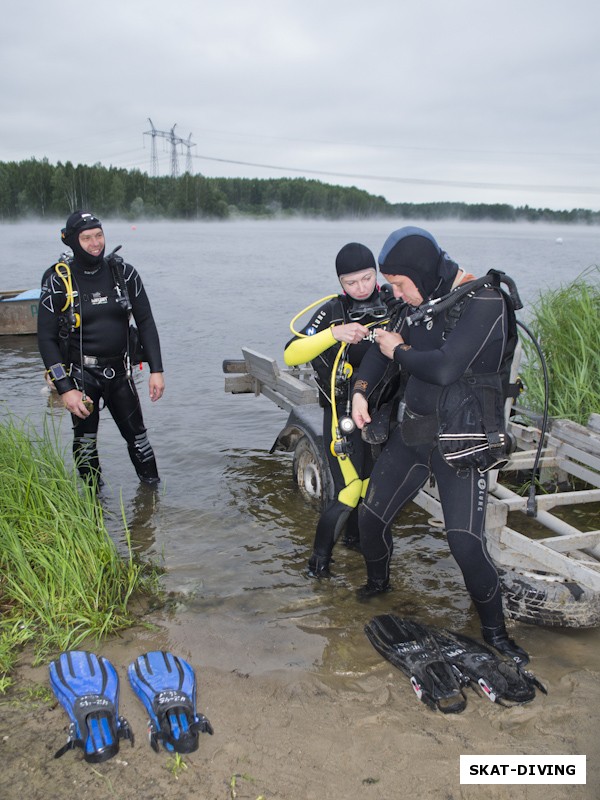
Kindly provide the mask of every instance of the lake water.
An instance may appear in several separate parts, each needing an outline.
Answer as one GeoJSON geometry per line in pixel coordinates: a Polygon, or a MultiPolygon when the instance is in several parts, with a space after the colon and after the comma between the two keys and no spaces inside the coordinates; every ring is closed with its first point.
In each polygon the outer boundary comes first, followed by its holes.
{"type": "MultiPolygon", "coordinates": [[[[99,443],[106,487],[102,494],[110,529],[119,537],[121,501],[136,550],[165,568],[164,589],[182,594],[177,615],[168,618],[171,641],[191,641],[201,630],[226,631],[259,670],[284,665],[346,672],[356,668],[351,643],[364,638],[361,627],[373,613],[390,610],[477,633],[477,621],[442,533],[416,508],[407,509],[399,521],[393,567],[394,592],[367,607],[357,604],[353,591],[365,581],[361,555],[336,547],[334,580],[315,582],[304,577],[319,509],[306,504],[292,484],[290,456],[268,452],[287,416],[264,397],[225,395],[223,388],[222,360],[240,357],[243,345],[275,357],[281,363],[291,317],[315,299],[337,291],[334,267],[335,254],[347,241],[362,241],[378,253],[387,235],[403,221],[239,221],[222,223],[106,222],[107,250],[122,243],[122,255],[139,269],[150,298],[161,336],[167,389],[163,400],[152,405],[146,396],[147,367],[138,377],[146,422],[163,481],[158,496],[139,486],[124,444],[107,412],[101,421],[99,443]]],[[[600,228],[545,225],[438,222],[428,226],[443,247],[463,267],[479,276],[493,266],[514,277],[526,307],[536,300],[540,290],[567,283],[588,267],[600,263],[600,228]]],[[[69,454],[71,433],[68,415],[44,394],[43,369],[34,337],[0,337],[0,414],[28,418],[38,429],[46,419],[57,425],[66,450],[69,454]]],[[[2,289],[34,287],[61,251],[60,222],[0,225],[2,289]]],[[[545,647],[550,638],[572,648],[572,637],[519,625],[519,638],[532,649],[545,647]]],[[[203,661],[226,667],[235,656],[217,650],[203,654],[203,661]]],[[[579,642],[598,641],[597,631],[576,633],[579,642]]]]}

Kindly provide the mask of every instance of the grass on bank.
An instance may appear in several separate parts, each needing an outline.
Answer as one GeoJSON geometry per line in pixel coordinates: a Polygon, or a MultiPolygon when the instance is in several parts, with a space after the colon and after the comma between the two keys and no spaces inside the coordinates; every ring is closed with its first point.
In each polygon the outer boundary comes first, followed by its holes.
{"type": "Polygon", "coordinates": [[[133,593],[147,586],[146,568],[133,560],[130,549],[129,559],[123,560],[109,536],[104,523],[102,509],[92,490],[81,482],[74,471],[68,470],[56,443],[47,431],[40,435],[13,421],[0,423],[0,693],[10,686],[10,673],[22,645],[31,644],[38,658],[51,651],[76,648],[87,636],[102,637],[132,623],[128,605],[133,593]]]}
{"type": "MultiPolygon", "coordinates": [[[[596,266],[585,271],[571,283],[557,289],[543,292],[532,309],[532,317],[528,326],[539,342],[546,359],[549,379],[549,414],[553,417],[573,420],[585,426],[591,413],[600,413],[600,268],[596,266]]],[[[526,388],[523,404],[540,414],[543,410],[544,396],[543,372],[533,345],[527,336],[521,335],[525,358],[521,371],[521,376],[526,388]]]]}

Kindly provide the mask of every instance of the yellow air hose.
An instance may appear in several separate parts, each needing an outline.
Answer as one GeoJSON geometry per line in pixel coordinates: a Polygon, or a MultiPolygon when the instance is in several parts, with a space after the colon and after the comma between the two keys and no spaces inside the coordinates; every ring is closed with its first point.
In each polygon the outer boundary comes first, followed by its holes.
{"type": "Polygon", "coordinates": [[[293,318],[290,323],[290,329],[293,334],[298,337],[306,339],[307,335],[297,331],[294,327],[294,323],[307,312],[330,299],[338,297],[338,294],[332,294],[324,297],[314,302],[302,310],[297,314],[293,318]]]}
{"type": "Polygon", "coordinates": [[[66,302],[60,312],[64,312],[70,305],[73,310],[74,322],[74,327],[76,328],[80,326],[80,315],[74,312],[74,296],[71,271],[69,265],[65,262],[58,262],[55,266],[55,271],[65,285],[66,295],[66,302]],[[64,268],[64,274],[63,272],[61,268],[64,268]]]}
{"type": "MultiPolygon", "coordinates": [[[[347,453],[336,450],[336,445],[342,442],[339,426],[339,421],[335,399],[335,385],[339,362],[348,343],[341,343],[332,368],[331,375],[330,394],[332,413],[332,431],[331,452],[337,459],[346,485],[338,495],[339,501],[353,508],[357,505],[360,499],[365,496],[369,479],[361,480],[347,453]]],[[[348,380],[352,373],[352,366],[346,362],[343,368],[348,380]]],[[[388,320],[383,320],[369,323],[365,327],[372,327],[385,324],[388,320]]]]}

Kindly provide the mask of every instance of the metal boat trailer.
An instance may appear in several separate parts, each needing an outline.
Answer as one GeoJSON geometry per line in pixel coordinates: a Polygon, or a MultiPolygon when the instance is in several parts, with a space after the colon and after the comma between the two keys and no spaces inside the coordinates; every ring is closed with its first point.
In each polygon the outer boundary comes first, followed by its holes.
{"type": "MultiPolygon", "coordinates": [[[[561,518],[559,509],[583,504],[600,503],[600,415],[594,413],[586,426],[562,419],[552,419],[541,450],[540,473],[543,483],[549,480],[558,487],[577,482],[577,489],[535,493],[535,517],[527,499],[509,488],[507,478],[532,469],[541,433],[533,415],[516,405],[507,427],[518,445],[505,469],[490,474],[490,488],[486,518],[487,547],[500,573],[506,615],[526,623],[553,626],[586,628],[600,626],[600,530],[582,531],[561,518]]],[[[225,391],[232,394],[249,393],[263,395],[290,414],[271,449],[293,453],[293,476],[302,493],[309,498],[323,502],[331,497],[333,489],[321,436],[322,414],[311,367],[280,368],[274,359],[247,348],[242,348],[243,359],[224,361],[225,391]]],[[[441,526],[443,518],[436,489],[429,487],[420,491],[414,501],[441,526]]],[[[600,523],[600,511],[594,520],[597,527],[600,523]]]]}

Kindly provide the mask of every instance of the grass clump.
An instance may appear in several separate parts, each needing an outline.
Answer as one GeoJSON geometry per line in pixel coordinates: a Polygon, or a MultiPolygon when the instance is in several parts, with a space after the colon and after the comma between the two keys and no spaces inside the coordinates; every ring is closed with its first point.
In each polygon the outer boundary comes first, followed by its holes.
{"type": "Polygon", "coordinates": [[[57,445],[46,430],[39,436],[10,420],[0,425],[0,693],[8,687],[17,652],[26,643],[32,644],[38,658],[49,651],[75,648],[88,636],[101,637],[133,623],[127,607],[133,592],[145,586],[144,567],[133,560],[130,550],[128,559],[122,560],[106,530],[101,506],[92,489],[82,483],[75,472],[68,470],[57,445]]]}
{"type": "MultiPolygon", "coordinates": [[[[571,283],[556,290],[549,290],[542,293],[532,310],[532,318],[528,326],[539,342],[546,359],[549,379],[549,414],[553,417],[573,420],[583,425],[587,424],[590,414],[599,412],[600,406],[600,344],[600,269],[592,266],[571,283]]],[[[525,405],[534,411],[542,413],[544,401],[544,385],[542,368],[533,346],[527,337],[522,337],[523,347],[526,360],[521,370],[522,378],[526,388],[525,405]]]]}

